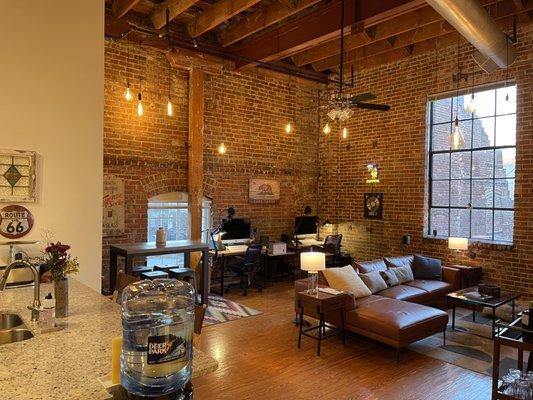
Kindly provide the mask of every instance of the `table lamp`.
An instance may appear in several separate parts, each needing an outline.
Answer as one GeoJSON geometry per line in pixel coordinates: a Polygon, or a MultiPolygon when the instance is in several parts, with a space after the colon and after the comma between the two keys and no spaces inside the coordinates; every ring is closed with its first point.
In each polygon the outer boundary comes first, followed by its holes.
{"type": "Polygon", "coordinates": [[[468,238],[456,237],[449,237],[448,240],[448,248],[452,250],[468,250],[468,238]]]}
{"type": "Polygon", "coordinates": [[[316,295],[318,292],[318,272],[325,269],[325,253],[310,251],[312,252],[302,252],[300,256],[300,260],[301,270],[307,271],[309,275],[308,282],[308,286],[307,293],[311,295],[316,295]]]}

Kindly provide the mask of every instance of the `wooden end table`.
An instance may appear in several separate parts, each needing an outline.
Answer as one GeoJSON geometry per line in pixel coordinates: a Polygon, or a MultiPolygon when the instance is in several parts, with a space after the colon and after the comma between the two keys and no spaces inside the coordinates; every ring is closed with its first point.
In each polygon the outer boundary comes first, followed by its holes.
{"type": "Polygon", "coordinates": [[[482,273],[482,266],[452,265],[449,266],[452,268],[459,269],[461,278],[461,288],[467,288],[474,285],[478,285],[480,281],[482,273]]]}
{"type": "Polygon", "coordinates": [[[331,294],[319,290],[316,295],[310,295],[305,291],[297,293],[297,305],[299,312],[299,318],[300,322],[299,326],[298,347],[300,349],[302,335],[309,337],[318,341],[317,352],[318,357],[320,354],[322,340],[329,338],[336,335],[341,335],[343,346],[345,345],[344,318],[344,308],[343,293],[339,294],[331,294]],[[335,312],[340,313],[340,327],[336,327],[330,324],[325,321],[325,315],[330,314],[335,312]],[[303,318],[304,314],[308,316],[319,320],[318,325],[313,326],[303,329],[304,322],[303,318]],[[318,336],[308,333],[318,329],[318,336]],[[326,328],[333,330],[326,334],[326,328]]]}

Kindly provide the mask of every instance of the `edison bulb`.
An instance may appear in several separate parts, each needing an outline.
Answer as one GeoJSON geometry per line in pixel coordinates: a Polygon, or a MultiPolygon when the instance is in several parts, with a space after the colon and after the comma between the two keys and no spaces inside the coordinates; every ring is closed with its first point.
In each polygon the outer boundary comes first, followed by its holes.
{"type": "Polygon", "coordinates": [[[143,109],[142,102],[140,99],[138,103],[137,112],[138,116],[142,116],[143,114],[143,109]]]}
{"type": "Polygon", "coordinates": [[[452,132],[449,139],[449,142],[451,149],[456,150],[460,149],[464,146],[465,142],[465,140],[459,127],[458,121],[457,118],[452,132]]]}
{"type": "Polygon", "coordinates": [[[476,106],[475,101],[473,93],[468,103],[466,108],[469,113],[474,113],[476,110],[476,106]]]}
{"type": "Polygon", "coordinates": [[[329,134],[331,131],[331,127],[330,129],[329,123],[326,123],[324,127],[323,128],[323,133],[325,134],[329,134]]]}
{"type": "Polygon", "coordinates": [[[169,99],[167,103],[167,114],[168,116],[172,116],[173,114],[173,107],[171,102],[170,99],[169,99]]]}
{"type": "Polygon", "coordinates": [[[345,126],[342,131],[342,138],[345,139],[347,138],[348,134],[347,128],[345,126]]]}
{"type": "Polygon", "coordinates": [[[226,148],[225,144],[222,142],[218,147],[217,149],[219,154],[223,155],[224,154],[225,154],[227,149],[226,148]]]}
{"type": "Polygon", "coordinates": [[[133,97],[129,86],[128,84],[127,89],[125,94],[125,98],[127,101],[131,101],[133,97]]]}
{"type": "Polygon", "coordinates": [[[285,131],[287,134],[291,133],[292,129],[292,125],[289,121],[285,127],[285,131]]]}

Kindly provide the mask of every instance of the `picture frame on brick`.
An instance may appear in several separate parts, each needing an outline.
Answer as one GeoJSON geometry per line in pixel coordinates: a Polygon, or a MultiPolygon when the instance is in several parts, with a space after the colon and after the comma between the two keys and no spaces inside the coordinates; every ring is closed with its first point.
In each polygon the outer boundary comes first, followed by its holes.
{"type": "Polygon", "coordinates": [[[382,219],[383,201],[383,193],[364,193],[364,202],[363,206],[364,210],[364,218],[371,219],[382,219]]]}
{"type": "Polygon", "coordinates": [[[249,178],[249,203],[262,204],[275,204],[279,202],[280,196],[280,181],[276,179],[254,178],[249,178]]]}

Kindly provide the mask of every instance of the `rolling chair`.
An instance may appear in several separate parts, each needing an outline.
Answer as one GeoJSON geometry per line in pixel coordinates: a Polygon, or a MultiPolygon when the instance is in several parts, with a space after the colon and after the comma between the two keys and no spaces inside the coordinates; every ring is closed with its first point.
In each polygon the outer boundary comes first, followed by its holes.
{"type": "Polygon", "coordinates": [[[343,234],[334,234],[326,236],[324,242],[323,251],[332,255],[326,259],[326,267],[330,268],[333,267],[340,267],[342,257],[341,256],[341,245],[343,234]]]}
{"type": "Polygon", "coordinates": [[[237,263],[232,263],[227,265],[227,269],[235,273],[240,279],[240,283],[236,283],[230,284],[225,290],[226,294],[230,288],[238,287],[242,289],[245,297],[248,291],[248,288],[253,287],[257,288],[260,293],[263,287],[256,283],[252,282],[253,277],[261,266],[263,243],[258,244],[253,244],[248,247],[243,257],[236,257],[237,263]]]}

